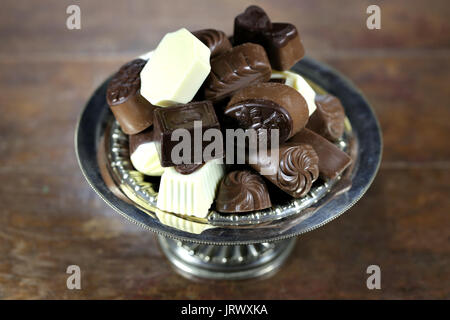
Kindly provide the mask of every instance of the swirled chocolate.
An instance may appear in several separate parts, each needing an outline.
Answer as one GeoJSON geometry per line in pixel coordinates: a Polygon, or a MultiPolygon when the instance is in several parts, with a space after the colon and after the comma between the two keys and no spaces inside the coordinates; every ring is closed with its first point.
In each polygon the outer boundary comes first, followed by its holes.
{"type": "Polygon", "coordinates": [[[338,98],[329,94],[317,95],[315,99],[315,103],[317,107],[316,111],[312,114],[306,127],[333,142],[337,142],[342,136],[344,132],[345,111],[338,98]]]}
{"type": "Polygon", "coordinates": [[[272,28],[265,31],[264,34],[265,39],[264,42],[264,46],[268,55],[272,68],[281,71],[288,70],[303,57],[305,52],[298,31],[294,25],[287,23],[273,23],[272,28]]]}
{"type": "Polygon", "coordinates": [[[205,30],[200,30],[193,32],[194,37],[195,36],[207,46],[208,46],[211,52],[211,59],[226,52],[232,48],[232,46],[226,34],[222,31],[217,30],[213,29],[203,29],[205,30]]]}
{"type": "Polygon", "coordinates": [[[310,130],[305,128],[289,140],[290,143],[295,143],[308,144],[312,146],[316,152],[319,158],[319,172],[321,177],[325,179],[333,179],[340,175],[352,162],[351,157],[335,145],[320,135],[310,130]]]}
{"type": "Polygon", "coordinates": [[[272,24],[268,16],[263,9],[257,6],[253,5],[248,7],[247,7],[245,11],[237,16],[234,21],[234,33],[233,37],[234,45],[244,44],[242,43],[250,42],[262,44],[264,40],[264,31],[272,28],[272,24]]]}
{"type": "MultiPolygon", "coordinates": [[[[265,129],[279,129],[280,143],[284,142],[305,127],[308,120],[309,114],[308,107],[306,101],[298,91],[284,84],[272,82],[267,82],[247,87],[241,90],[234,95],[225,109],[225,115],[234,119],[238,122],[239,126],[245,129],[251,128],[256,130],[265,129]]],[[[269,131],[268,136],[270,137],[269,131]]]]}
{"type": "Polygon", "coordinates": [[[204,84],[204,97],[209,100],[219,101],[233,94],[237,91],[248,86],[258,83],[268,81],[271,75],[271,67],[264,48],[259,45],[251,43],[247,43],[236,47],[229,51],[211,60],[211,71],[204,84]]]}
{"type": "Polygon", "coordinates": [[[283,191],[295,198],[299,198],[305,196],[309,191],[313,182],[319,177],[319,158],[312,146],[308,144],[288,143],[282,145],[277,149],[271,149],[265,157],[255,153],[249,160],[249,164],[262,175],[283,191]],[[278,157],[272,157],[274,151],[278,157]]]}
{"type": "Polygon", "coordinates": [[[119,123],[123,131],[127,134],[135,134],[142,131],[152,125],[153,121],[153,110],[156,108],[150,104],[146,99],[141,96],[140,91],[141,80],[140,79],[140,73],[147,61],[140,59],[135,59],[121,67],[117,73],[113,76],[108,85],[106,96],[107,101],[116,119],[119,123]]]}
{"type": "Polygon", "coordinates": [[[216,210],[220,212],[227,213],[245,212],[265,209],[272,206],[267,188],[263,180],[259,175],[247,170],[242,171],[233,171],[227,174],[227,176],[221,182],[216,200],[216,210]]]}

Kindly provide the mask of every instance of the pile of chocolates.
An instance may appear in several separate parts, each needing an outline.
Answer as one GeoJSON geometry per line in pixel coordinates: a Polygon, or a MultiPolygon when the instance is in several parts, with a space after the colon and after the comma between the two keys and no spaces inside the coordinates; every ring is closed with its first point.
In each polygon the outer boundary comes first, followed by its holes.
{"type": "MultiPolygon", "coordinates": [[[[277,188],[294,198],[304,197],[318,178],[326,181],[337,177],[351,164],[351,158],[336,145],[343,135],[345,114],[340,101],[332,95],[317,95],[304,78],[288,70],[304,56],[304,50],[299,33],[294,25],[287,23],[273,23],[261,7],[251,6],[234,19],[234,34],[230,38],[222,31],[211,29],[190,32],[184,28],[165,35],[156,49],[148,54],[149,60],[137,59],[122,66],[109,82],[106,99],[123,132],[129,136],[130,159],[135,169],[147,176],[161,176],[157,202],[158,208],[165,211],[204,218],[212,208],[222,213],[242,213],[270,208],[272,203],[268,189],[277,188]],[[173,139],[176,129],[184,129],[193,134],[199,122],[202,135],[212,129],[224,131],[228,129],[251,129],[257,132],[278,130],[278,148],[270,148],[265,157],[258,154],[247,156],[245,165],[223,164],[227,146],[223,143],[211,159],[195,159],[193,153],[187,162],[179,163],[172,159],[178,142],[173,139]],[[278,163],[271,163],[270,174],[261,169],[268,164],[266,157],[277,154],[278,163]]],[[[205,150],[210,142],[191,140],[191,149],[205,150]]]]}

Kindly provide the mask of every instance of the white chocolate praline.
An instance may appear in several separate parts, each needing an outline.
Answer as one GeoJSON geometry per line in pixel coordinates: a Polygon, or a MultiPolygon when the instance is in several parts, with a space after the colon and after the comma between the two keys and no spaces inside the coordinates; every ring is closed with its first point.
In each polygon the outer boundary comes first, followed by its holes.
{"type": "Polygon", "coordinates": [[[225,165],[221,163],[223,159],[216,159],[207,162],[202,167],[190,174],[184,175],[178,172],[172,167],[167,167],[162,176],[158,193],[157,207],[162,210],[174,213],[196,216],[200,218],[204,218],[208,215],[209,209],[214,200],[218,185],[224,174],[225,165]]]}
{"type": "Polygon", "coordinates": [[[297,90],[306,100],[309,112],[309,116],[311,116],[317,108],[315,102],[316,93],[303,77],[296,73],[289,71],[280,71],[272,70],[271,79],[285,79],[285,84],[297,90]]]}
{"type": "Polygon", "coordinates": [[[180,103],[187,103],[191,101],[209,74],[210,70],[210,49],[191,33],[187,29],[183,28],[179,30],[165,35],[147,63],[140,73],[141,83],[140,94],[153,105],[164,107],[180,103]]]}
{"type": "Polygon", "coordinates": [[[155,142],[149,142],[141,144],[137,147],[135,151],[131,154],[130,158],[133,165],[136,170],[146,175],[153,176],[161,176],[163,173],[165,168],[162,167],[160,162],[158,153],[155,142]]]}

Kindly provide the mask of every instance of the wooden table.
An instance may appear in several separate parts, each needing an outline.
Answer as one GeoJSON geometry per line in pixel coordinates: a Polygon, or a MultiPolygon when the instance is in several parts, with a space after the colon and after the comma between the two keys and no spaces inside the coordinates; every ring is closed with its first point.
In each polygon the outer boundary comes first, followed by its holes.
{"type": "Polygon", "coordinates": [[[351,298],[374,299],[450,298],[450,88],[450,3],[446,0],[420,1],[370,1],[346,0],[258,1],[276,21],[290,21],[298,26],[309,55],[336,68],[356,83],[374,107],[381,123],[384,139],[384,154],[381,169],[372,187],[363,199],[342,217],[318,230],[301,236],[291,258],[278,274],[269,279],[234,282],[191,282],[174,273],[158,248],[154,235],[131,224],[112,211],[88,186],[77,165],[73,143],[75,125],[79,114],[93,90],[124,62],[156,46],[163,34],[184,26],[191,30],[212,27],[231,33],[234,16],[244,9],[250,1],[156,1],[63,1],[57,0],[33,1],[3,0],[0,15],[0,211],[0,299],[97,299],[101,298],[196,299],[224,298],[239,299],[294,299],[351,298]],[[82,290],[66,289],[66,267],[72,264],[80,265],[82,273],[82,290]],[[381,7],[381,30],[367,30],[366,25],[366,7],[375,2],[381,7]],[[82,30],[66,29],[66,7],[74,3],[80,4],[82,30]],[[382,267],[381,290],[368,290],[366,286],[366,267],[372,264],[382,267]]]}

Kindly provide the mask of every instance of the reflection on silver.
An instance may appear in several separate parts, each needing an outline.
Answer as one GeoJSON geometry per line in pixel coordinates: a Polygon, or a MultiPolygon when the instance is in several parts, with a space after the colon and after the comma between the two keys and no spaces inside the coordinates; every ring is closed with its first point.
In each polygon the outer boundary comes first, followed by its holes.
{"type": "Polygon", "coordinates": [[[271,275],[280,267],[289,255],[295,244],[296,238],[270,243],[262,243],[247,245],[208,245],[189,242],[184,242],[159,236],[158,238],[161,248],[178,272],[189,278],[203,278],[221,280],[235,280],[252,278],[271,275]]]}

